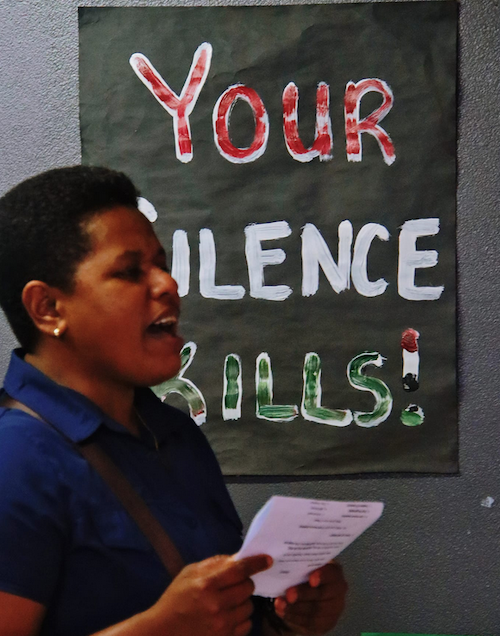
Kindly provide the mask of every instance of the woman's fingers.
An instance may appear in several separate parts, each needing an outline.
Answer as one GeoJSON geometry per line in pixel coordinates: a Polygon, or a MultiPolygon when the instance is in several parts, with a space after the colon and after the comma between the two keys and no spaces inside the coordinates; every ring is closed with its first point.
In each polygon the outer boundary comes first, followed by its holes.
{"type": "Polygon", "coordinates": [[[219,636],[246,636],[251,628],[250,617],[254,608],[250,599],[254,589],[250,576],[267,568],[272,564],[272,559],[264,554],[239,560],[229,556],[214,557],[186,566],[173,581],[152,610],[155,619],[165,633],[181,633],[186,636],[198,636],[198,634],[213,634],[219,636]]]}
{"type": "Polygon", "coordinates": [[[284,618],[300,618],[298,617],[305,618],[314,615],[322,616],[333,615],[338,611],[338,609],[343,607],[345,601],[345,597],[341,595],[337,596],[337,597],[326,599],[312,603],[310,602],[299,602],[285,607],[282,613],[284,618]]]}
{"type": "Polygon", "coordinates": [[[247,599],[246,601],[237,607],[228,612],[228,617],[230,621],[234,626],[239,625],[244,622],[248,620],[251,616],[253,612],[253,604],[251,600],[247,599]]]}
{"type": "Polygon", "coordinates": [[[321,634],[332,628],[336,623],[344,607],[347,585],[340,565],[332,562],[311,573],[308,582],[288,589],[284,596],[275,599],[275,611],[291,628],[303,634],[321,634]]]}
{"type": "Polygon", "coordinates": [[[292,630],[305,635],[318,635],[323,634],[333,628],[337,622],[344,608],[345,599],[341,597],[336,599],[325,601],[312,611],[312,607],[295,607],[295,605],[288,606],[282,618],[285,622],[292,630]]]}
{"type": "Polygon", "coordinates": [[[337,563],[330,563],[309,574],[309,582],[296,586],[290,588],[286,591],[285,598],[288,603],[292,604],[298,601],[314,601],[324,599],[333,598],[339,594],[344,594],[347,590],[347,584],[344,578],[341,566],[337,563]]]}
{"type": "Polygon", "coordinates": [[[239,584],[248,580],[252,576],[271,567],[272,563],[272,558],[267,555],[258,555],[249,557],[235,561],[234,557],[227,557],[223,567],[214,572],[209,576],[211,580],[218,589],[222,589],[239,584]]]}
{"type": "Polygon", "coordinates": [[[291,605],[301,602],[315,602],[325,600],[332,599],[340,595],[345,595],[347,588],[347,583],[343,580],[332,584],[328,584],[313,588],[306,584],[303,586],[298,586],[290,592],[287,591],[285,599],[287,605],[291,605]]]}
{"type": "Polygon", "coordinates": [[[243,602],[236,606],[230,608],[222,607],[217,613],[220,623],[220,629],[222,633],[227,633],[233,636],[237,636],[238,633],[247,634],[251,628],[251,618],[254,607],[249,595],[247,596],[243,602]]]}
{"type": "Polygon", "coordinates": [[[297,586],[288,590],[284,599],[287,605],[291,605],[300,602],[309,601],[313,602],[333,598],[341,592],[336,585],[328,585],[312,588],[309,584],[305,584],[302,586],[297,586]]]}
{"type": "Polygon", "coordinates": [[[238,607],[239,606],[252,596],[255,586],[251,579],[247,579],[240,583],[221,590],[219,596],[220,600],[224,607],[229,609],[238,607]]]}
{"type": "Polygon", "coordinates": [[[309,576],[309,584],[313,587],[317,587],[321,585],[325,585],[331,583],[336,583],[339,581],[344,579],[342,567],[337,561],[331,561],[322,567],[312,572],[309,576]]]}
{"type": "Polygon", "coordinates": [[[247,636],[251,630],[252,626],[252,624],[251,620],[247,620],[236,627],[234,631],[234,635],[232,636],[247,636]]]}

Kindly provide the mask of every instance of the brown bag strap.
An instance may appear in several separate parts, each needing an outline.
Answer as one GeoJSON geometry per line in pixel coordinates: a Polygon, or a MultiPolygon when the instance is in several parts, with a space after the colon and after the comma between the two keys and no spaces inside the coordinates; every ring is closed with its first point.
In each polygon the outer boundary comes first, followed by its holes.
{"type": "MultiPolygon", "coordinates": [[[[167,533],[150,510],[145,502],[132,486],[123,473],[105,452],[97,442],[92,442],[80,444],[75,444],[69,440],[101,477],[111,490],[148,540],[156,552],[165,568],[173,579],[181,571],[185,564],[177,548],[167,533]]],[[[48,424],[66,438],[58,429],[44,419],[29,407],[9,396],[3,400],[2,405],[11,408],[16,408],[25,412],[48,424]]]]}
{"type": "Polygon", "coordinates": [[[104,451],[96,441],[85,444],[79,444],[78,449],[88,462],[103,479],[149,541],[172,578],[176,577],[184,566],[184,562],[177,548],[142,498],[136,491],[122,472],[104,451]]]}

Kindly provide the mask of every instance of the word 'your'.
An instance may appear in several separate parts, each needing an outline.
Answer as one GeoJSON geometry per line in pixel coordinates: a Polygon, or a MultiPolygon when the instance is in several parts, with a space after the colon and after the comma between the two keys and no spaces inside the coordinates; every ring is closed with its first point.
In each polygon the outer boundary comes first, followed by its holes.
{"type": "MultiPolygon", "coordinates": [[[[265,153],[269,136],[269,117],[262,99],[254,89],[243,84],[236,84],[228,87],[221,95],[214,106],[212,118],[214,141],[220,155],[230,162],[237,164],[253,162],[265,153]],[[236,147],[231,140],[229,130],[231,111],[238,100],[248,103],[252,112],[254,120],[254,136],[251,144],[244,148],[236,147]]],[[[175,141],[176,158],[185,164],[193,159],[193,148],[189,118],[207,78],[211,63],[212,45],[205,41],[196,50],[188,76],[179,96],[174,92],[146,57],[140,53],[133,54],[129,60],[133,70],[162,106],[172,116],[175,141]]],[[[376,138],[386,165],[391,165],[396,159],[394,146],[388,134],[379,124],[391,109],[394,101],[393,93],[385,81],[375,78],[347,82],[344,99],[344,111],[347,159],[352,162],[362,161],[361,133],[367,133],[376,138]],[[382,105],[366,117],[360,120],[360,103],[363,96],[371,91],[382,95],[382,105]]],[[[332,160],[333,137],[329,110],[330,104],[329,85],[322,81],[318,84],[316,96],[316,114],[315,137],[313,144],[307,149],[300,139],[298,128],[298,108],[299,92],[295,83],[291,82],[285,87],[282,96],[283,120],[283,130],[287,151],[298,162],[308,162],[317,157],[322,161],[332,160]]]]}

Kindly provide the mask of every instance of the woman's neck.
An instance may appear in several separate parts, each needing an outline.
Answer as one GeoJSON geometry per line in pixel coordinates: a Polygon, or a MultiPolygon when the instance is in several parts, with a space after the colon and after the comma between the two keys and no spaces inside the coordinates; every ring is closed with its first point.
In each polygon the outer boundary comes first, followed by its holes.
{"type": "Polygon", "coordinates": [[[109,380],[105,381],[101,378],[86,373],[78,366],[76,367],[58,357],[34,353],[25,355],[25,361],[32,365],[59,384],[72,389],[82,394],[94,403],[107,415],[126,428],[136,436],[140,436],[140,428],[133,403],[135,391],[134,387],[116,383],[109,380]]]}

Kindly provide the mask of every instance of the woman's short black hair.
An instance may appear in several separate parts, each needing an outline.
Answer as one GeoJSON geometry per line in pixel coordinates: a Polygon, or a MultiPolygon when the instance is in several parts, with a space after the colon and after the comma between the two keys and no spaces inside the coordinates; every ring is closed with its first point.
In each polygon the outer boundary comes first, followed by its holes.
{"type": "Polygon", "coordinates": [[[74,166],[50,170],[23,181],[0,198],[0,304],[21,346],[28,352],[33,352],[38,339],[38,331],[24,307],[21,297],[25,285],[31,280],[40,280],[65,292],[71,292],[76,269],[92,248],[84,225],[96,214],[117,206],[137,207],[138,192],[128,177],[122,173],[103,167],[74,166]]]}

